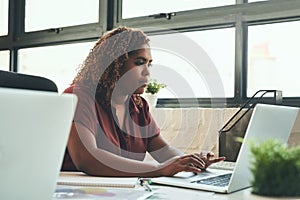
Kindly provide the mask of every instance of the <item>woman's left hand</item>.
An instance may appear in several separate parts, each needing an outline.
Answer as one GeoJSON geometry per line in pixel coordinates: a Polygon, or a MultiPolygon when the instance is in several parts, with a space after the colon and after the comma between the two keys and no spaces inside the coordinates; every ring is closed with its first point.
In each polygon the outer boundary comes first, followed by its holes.
{"type": "Polygon", "coordinates": [[[202,169],[204,170],[210,166],[211,164],[219,162],[225,160],[225,157],[221,157],[215,158],[213,157],[215,156],[213,152],[202,152],[199,154],[200,153],[195,153],[195,155],[196,155],[202,160],[205,162],[205,167],[202,169]]]}

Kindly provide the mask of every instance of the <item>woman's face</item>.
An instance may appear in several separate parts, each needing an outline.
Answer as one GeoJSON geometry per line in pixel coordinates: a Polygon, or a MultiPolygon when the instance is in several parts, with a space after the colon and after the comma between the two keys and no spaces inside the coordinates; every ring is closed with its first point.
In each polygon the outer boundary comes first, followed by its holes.
{"type": "Polygon", "coordinates": [[[120,88],[122,92],[127,95],[130,95],[134,93],[138,94],[142,94],[144,91],[147,85],[148,80],[150,75],[149,67],[151,66],[152,59],[151,52],[150,48],[147,46],[148,47],[142,48],[130,54],[128,59],[125,63],[121,73],[121,77],[118,82],[117,84],[120,88]]]}

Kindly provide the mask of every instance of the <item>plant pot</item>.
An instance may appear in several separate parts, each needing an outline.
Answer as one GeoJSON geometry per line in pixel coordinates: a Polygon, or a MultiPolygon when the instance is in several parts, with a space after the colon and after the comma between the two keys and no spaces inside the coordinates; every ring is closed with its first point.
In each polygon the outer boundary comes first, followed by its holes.
{"type": "Polygon", "coordinates": [[[155,108],[157,104],[157,95],[155,94],[146,93],[143,95],[146,100],[148,103],[150,108],[155,108]]]}

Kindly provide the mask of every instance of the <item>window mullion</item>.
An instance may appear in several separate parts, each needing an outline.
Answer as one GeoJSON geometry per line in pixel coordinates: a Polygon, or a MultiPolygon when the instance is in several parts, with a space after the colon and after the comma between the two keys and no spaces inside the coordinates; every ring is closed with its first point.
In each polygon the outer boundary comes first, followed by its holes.
{"type": "Polygon", "coordinates": [[[236,105],[241,105],[246,97],[247,79],[247,26],[245,22],[243,20],[242,15],[237,15],[236,25],[236,29],[235,50],[235,89],[234,100],[236,105]]]}
{"type": "Polygon", "coordinates": [[[9,3],[9,33],[11,37],[12,37],[14,41],[18,40],[19,37],[24,33],[25,15],[25,0],[10,0],[9,3]]]}

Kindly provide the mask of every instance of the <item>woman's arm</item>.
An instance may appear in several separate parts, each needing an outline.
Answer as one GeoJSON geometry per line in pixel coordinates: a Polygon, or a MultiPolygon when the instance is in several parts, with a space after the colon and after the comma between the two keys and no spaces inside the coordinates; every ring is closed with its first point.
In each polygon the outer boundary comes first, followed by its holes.
{"type": "Polygon", "coordinates": [[[177,154],[167,161],[160,164],[150,163],[134,160],[122,157],[101,149],[97,148],[95,136],[90,130],[80,123],[73,123],[72,125],[68,143],[68,149],[71,157],[77,169],[91,175],[102,176],[112,176],[127,177],[131,176],[138,177],[148,177],[167,176],[171,176],[181,171],[200,172],[199,168],[203,168],[204,165],[203,161],[194,155],[176,156],[177,154]]]}
{"type": "Polygon", "coordinates": [[[162,163],[176,156],[182,156],[185,154],[178,149],[168,144],[165,140],[160,134],[152,139],[151,140],[148,145],[148,151],[153,158],[160,163],[162,163]]]}

